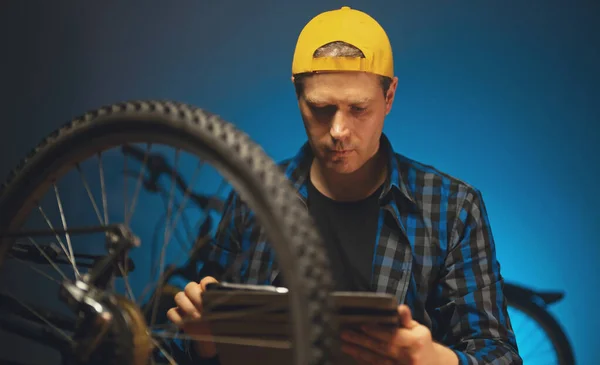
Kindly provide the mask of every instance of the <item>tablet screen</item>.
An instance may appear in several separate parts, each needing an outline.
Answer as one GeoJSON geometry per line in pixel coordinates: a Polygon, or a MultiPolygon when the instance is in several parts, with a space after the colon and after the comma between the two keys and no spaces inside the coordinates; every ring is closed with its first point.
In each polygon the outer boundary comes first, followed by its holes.
{"type": "MultiPolygon", "coordinates": [[[[203,320],[208,320],[216,343],[222,365],[245,364],[277,365],[291,364],[293,360],[289,306],[289,293],[272,291],[268,292],[257,290],[210,290],[203,293],[203,320]]],[[[398,326],[397,299],[392,295],[383,293],[361,292],[332,292],[336,317],[341,329],[348,328],[358,328],[363,325],[378,325],[394,327],[398,326]]],[[[355,361],[342,353],[336,364],[355,365],[355,361]]]]}
{"type": "MultiPolygon", "coordinates": [[[[213,290],[203,293],[203,319],[211,322],[211,326],[218,326],[219,332],[224,335],[264,335],[285,336],[289,331],[289,293],[250,291],[229,291],[213,290]]],[[[334,308],[339,325],[345,327],[367,325],[397,325],[397,299],[392,295],[383,293],[361,292],[333,292],[334,308]]]]}

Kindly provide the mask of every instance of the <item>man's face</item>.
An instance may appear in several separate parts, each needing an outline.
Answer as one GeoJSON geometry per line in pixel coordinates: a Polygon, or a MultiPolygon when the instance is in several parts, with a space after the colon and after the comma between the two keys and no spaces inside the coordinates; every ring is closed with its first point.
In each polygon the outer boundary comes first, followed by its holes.
{"type": "Polygon", "coordinates": [[[312,75],[304,80],[304,93],[299,98],[299,107],[306,129],[309,141],[317,158],[323,167],[339,173],[352,173],[364,165],[378,150],[385,116],[390,112],[397,83],[397,77],[392,83],[386,97],[381,86],[380,78],[373,74],[361,72],[332,72],[312,75]]]}

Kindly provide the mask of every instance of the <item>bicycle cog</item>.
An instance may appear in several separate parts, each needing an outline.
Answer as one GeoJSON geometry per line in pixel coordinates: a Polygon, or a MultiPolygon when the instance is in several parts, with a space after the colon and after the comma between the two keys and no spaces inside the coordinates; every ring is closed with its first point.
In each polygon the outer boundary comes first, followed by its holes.
{"type": "MultiPolygon", "coordinates": [[[[76,361],[77,365],[95,365],[116,364],[147,365],[154,347],[146,321],[138,306],[127,298],[119,295],[109,295],[99,302],[105,309],[110,321],[106,335],[85,359],[76,361]]],[[[75,331],[76,338],[83,338],[95,335],[94,331],[87,326],[82,326],[75,331]]]]}

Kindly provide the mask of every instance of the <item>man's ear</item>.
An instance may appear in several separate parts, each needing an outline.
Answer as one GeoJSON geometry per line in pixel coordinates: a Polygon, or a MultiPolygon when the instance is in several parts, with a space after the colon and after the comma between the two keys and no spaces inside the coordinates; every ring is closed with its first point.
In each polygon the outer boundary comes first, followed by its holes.
{"type": "Polygon", "coordinates": [[[398,83],[398,77],[394,77],[391,84],[386,96],[386,115],[390,113],[394,99],[395,99],[396,90],[398,83]]]}

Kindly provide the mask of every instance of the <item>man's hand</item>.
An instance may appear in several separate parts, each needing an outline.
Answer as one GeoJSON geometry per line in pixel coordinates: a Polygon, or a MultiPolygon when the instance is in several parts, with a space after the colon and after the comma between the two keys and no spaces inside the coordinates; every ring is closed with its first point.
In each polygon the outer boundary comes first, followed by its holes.
{"type": "Polygon", "coordinates": [[[400,320],[400,327],[392,329],[363,327],[362,332],[356,331],[344,331],[341,337],[343,341],[342,351],[350,355],[360,364],[395,365],[399,364],[406,365],[447,365],[458,364],[458,359],[455,353],[449,349],[433,341],[430,330],[426,327],[413,320],[410,310],[406,305],[402,305],[397,308],[400,320]]]}
{"type": "MultiPolygon", "coordinates": [[[[198,319],[201,319],[202,309],[202,294],[206,289],[206,285],[210,283],[217,283],[216,279],[212,277],[205,277],[199,283],[191,282],[187,284],[183,291],[177,293],[174,298],[177,307],[171,308],[167,313],[167,318],[190,336],[197,336],[203,339],[210,338],[211,334],[209,329],[207,323],[199,323],[198,319]]],[[[214,357],[217,353],[215,344],[211,341],[197,341],[194,343],[197,354],[201,357],[206,358],[214,357]]]]}

